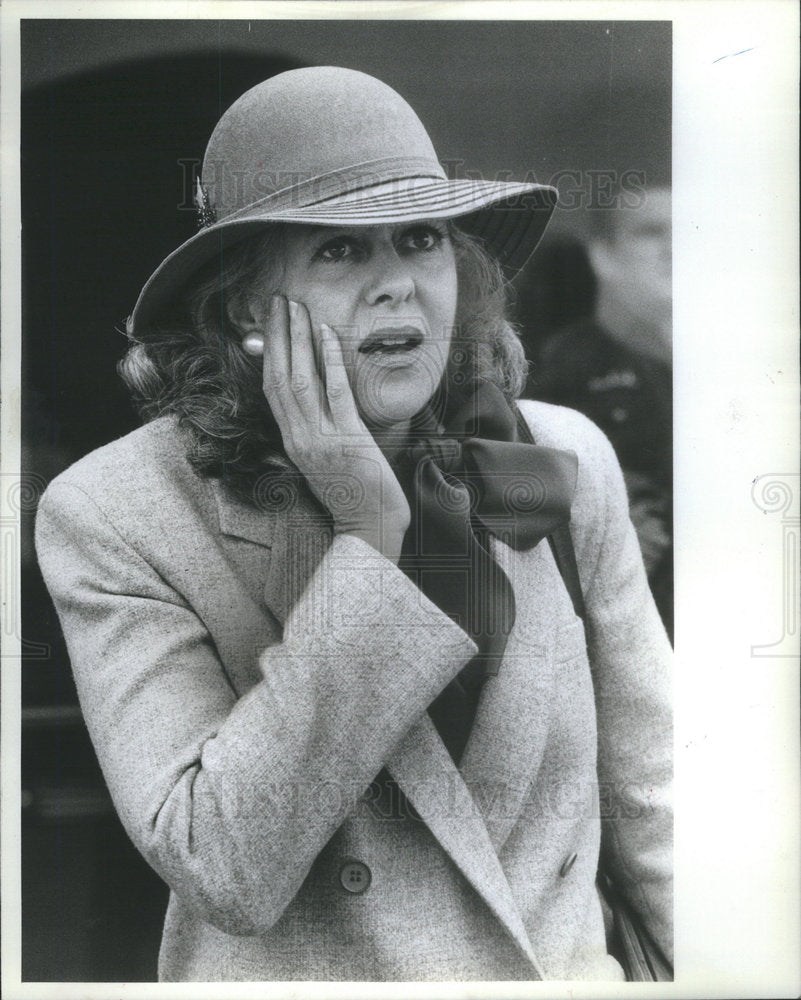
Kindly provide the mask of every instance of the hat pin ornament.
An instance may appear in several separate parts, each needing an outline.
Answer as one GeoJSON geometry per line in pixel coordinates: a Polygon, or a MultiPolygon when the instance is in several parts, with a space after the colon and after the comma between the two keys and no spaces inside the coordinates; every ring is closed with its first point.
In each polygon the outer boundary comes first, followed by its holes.
{"type": "Polygon", "coordinates": [[[205,228],[216,222],[216,211],[210,204],[208,193],[204,189],[201,183],[200,178],[196,178],[196,185],[195,200],[198,216],[198,228],[205,228]]]}

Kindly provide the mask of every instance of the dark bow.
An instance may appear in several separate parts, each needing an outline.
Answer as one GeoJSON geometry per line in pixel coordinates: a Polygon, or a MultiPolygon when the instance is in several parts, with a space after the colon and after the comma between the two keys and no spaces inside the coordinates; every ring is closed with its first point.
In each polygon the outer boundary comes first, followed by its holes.
{"type": "Polygon", "coordinates": [[[483,679],[497,673],[515,617],[515,594],[505,573],[490,554],[490,535],[516,550],[529,550],[568,519],[577,476],[577,455],[520,441],[516,417],[498,388],[480,381],[450,400],[439,423],[431,410],[416,423],[414,440],[393,463],[413,512],[399,564],[423,592],[475,640],[479,652],[429,709],[456,761],[466,742],[483,679]]]}

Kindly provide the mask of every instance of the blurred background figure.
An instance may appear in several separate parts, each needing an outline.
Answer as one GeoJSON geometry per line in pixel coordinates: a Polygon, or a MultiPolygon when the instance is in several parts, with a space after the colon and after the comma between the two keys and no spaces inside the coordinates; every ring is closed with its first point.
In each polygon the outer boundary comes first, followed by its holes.
{"type": "Polygon", "coordinates": [[[563,234],[542,247],[520,286],[518,314],[531,366],[527,397],[565,405],[581,411],[602,428],[612,442],[626,477],[631,513],[658,608],[672,641],[673,635],[671,281],[670,189],[662,186],[648,190],[635,206],[588,212],[590,231],[586,238],[563,234]]]}
{"type": "Polygon", "coordinates": [[[612,211],[591,213],[590,218],[594,225],[588,246],[591,262],[599,281],[597,315],[600,323],[616,341],[670,366],[672,356],[671,191],[666,187],[654,187],[644,193],[639,204],[612,211]]]}

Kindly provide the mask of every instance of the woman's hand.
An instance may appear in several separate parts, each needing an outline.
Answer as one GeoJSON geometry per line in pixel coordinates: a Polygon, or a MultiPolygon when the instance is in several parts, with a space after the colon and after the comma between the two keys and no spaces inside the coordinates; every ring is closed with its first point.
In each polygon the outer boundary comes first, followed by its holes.
{"type": "Polygon", "coordinates": [[[286,454],[305,477],[314,494],[329,511],[333,519],[335,534],[350,533],[362,538],[396,563],[410,518],[409,505],[395,475],[367,427],[359,416],[336,334],[324,324],[315,334],[306,307],[275,294],[271,299],[263,362],[263,390],[280,429],[286,454]]]}

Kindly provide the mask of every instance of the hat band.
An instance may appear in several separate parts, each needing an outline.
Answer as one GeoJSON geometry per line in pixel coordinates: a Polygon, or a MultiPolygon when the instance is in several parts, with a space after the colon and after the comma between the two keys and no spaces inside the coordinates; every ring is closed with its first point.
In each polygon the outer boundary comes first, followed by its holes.
{"type": "Polygon", "coordinates": [[[268,218],[290,222],[306,222],[314,224],[372,224],[409,219],[458,217],[485,207],[491,202],[503,200],[508,211],[513,214],[527,216],[532,208],[551,206],[544,191],[532,191],[529,183],[475,181],[451,181],[425,178],[404,178],[384,183],[378,188],[373,187],[339,196],[315,205],[281,211],[255,209],[247,218],[268,218]]]}
{"type": "MultiPolygon", "coordinates": [[[[253,199],[240,207],[228,211],[217,206],[217,223],[249,216],[256,211],[283,212],[316,205],[353,192],[394,181],[402,181],[414,178],[427,178],[445,181],[447,177],[439,163],[423,157],[400,157],[394,156],[364,162],[333,171],[323,173],[301,180],[298,173],[281,175],[290,182],[276,191],[273,186],[277,175],[266,170],[251,176],[249,186],[254,193],[266,192],[263,197],[253,199]]],[[[203,162],[204,189],[214,189],[216,178],[207,183],[204,179],[215,173],[213,163],[203,162]]],[[[234,174],[229,165],[221,164],[221,171],[234,174]]]]}

